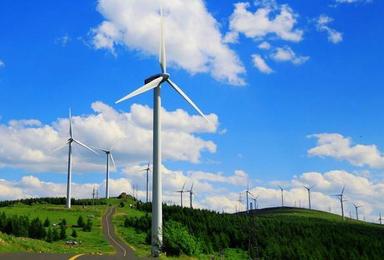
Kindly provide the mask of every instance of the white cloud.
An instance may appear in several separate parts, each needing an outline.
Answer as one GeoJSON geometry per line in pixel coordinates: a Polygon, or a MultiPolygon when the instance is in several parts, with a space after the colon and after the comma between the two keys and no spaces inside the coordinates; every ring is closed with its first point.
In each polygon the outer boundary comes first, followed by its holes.
{"type": "MultiPolygon", "coordinates": [[[[329,211],[341,215],[340,205],[336,198],[330,195],[340,192],[341,188],[345,185],[345,215],[349,216],[349,211],[353,210],[352,203],[357,203],[364,206],[360,209],[360,215],[370,221],[375,222],[379,212],[384,212],[382,201],[384,194],[384,181],[372,181],[369,177],[354,174],[340,170],[336,170],[323,173],[317,172],[306,172],[287,181],[276,181],[271,184],[258,184],[249,190],[254,196],[258,196],[258,208],[281,206],[281,193],[275,182],[284,183],[284,206],[307,207],[308,203],[307,191],[302,186],[307,185],[314,185],[311,194],[312,208],[325,211],[329,211]]],[[[205,208],[218,211],[233,212],[237,210],[245,210],[245,200],[244,191],[248,176],[243,170],[236,171],[231,175],[224,175],[220,173],[215,173],[192,171],[187,173],[177,170],[172,170],[162,167],[163,181],[163,201],[172,204],[180,205],[180,194],[175,192],[185,184],[185,190],[189,190],[190,186],[194,182],[194,208],[205,208]],[[227,183],[229,187],[222,186],[227,183]]],[[[17,181],[9,181],[0,179],[0,200],[31,197],[52,196],[65,196],[66,184],[43,181],[36,177],[28,175],[17,181]]],[[[124,170],[125,178],[110,178],[110,186],[112,197],[124,191],[132,195],[133,185],[138,187],[137,193],[140,199],[145,200],[145,174],[140,170],[146,165],[131,165],[124,170]]],[[[93,187],[98,188],[100,197],[104,195],[105,186],[104,182],[98,183],[84,183],[80,184],[75,181],[73,185],[73,196],[77,198],[90,198],[93,187]]],[[[189,194],[185,192],[183,198],[184,205],[189,205],[189,194]]],[[[250,195],[250,202],[253,201],[250,195]]]]}
{"type": "Polygon", "coordinates": [[[300,56],[296,55],[292,49],[289,47],[287,46],[282,48],[280,47],[276,48],[274,52],[271,54],[271,58],[276,61],[279,62],[290,62],[294,64],[295,65],[300,65],[308,61],[309,60],[309,56],[300,56]]]}
{"type": "Polygon", "coordinates": [[[258,48],[264,50],[269,50],[271,47],[270,43],[269,43],[265,41],[264,41],[258,45],[258,48]]]}
{"type": "MultiPolygon", "coordinates": [[[[173,0],[163,1],[162,6],[166,14],[165,22],[166,26],[165,31],[167,46],[167,55],[172,66],[182,68],[193,74],[198,73],[210,73],[215,79],[227,82],[234,85],[245,85],[243,75],[246,71],[237,56],[225,43],[219,28],[219,24],[206,8],[204,1],[200,0],[191,1],[173,0]]],[[[119,0],[99,0],[97,9],[105,19],[101,24],[92,30],[93,44],[96,49],[107,49],[116,54],[115,47],[119,45],[124,45],[133,50],[150,55],[157,55],[158,51],[160,23],[159,11],[160,3],[152,0],[133,0],[129,1],[119,0]]]]}
{"type": "Polygon", "coordinates": [[[334,19],[330,17],[325,15],[321,15],[317,20],[316,22],[317,30],[321,32],[326,32],[328,35],[328,41],[335,44],[340,43],[343,39],[343,34],[330,27],[329,26],[328,24],[334,21],[334,19]]]}
{"type": "Polygon", "coordinates": [[[5,65],[4,60],[3,62],[0,58],[0,69],[5,67],[5,65]]]}
{"type": "MultiPolygon", "coordinates": [[[[0,200],[9,200],[36,197],[66,197],[66,183],[58,183],[42,181],[38,178],[29,174],[28,176],[23,176],[19,181],[12,181],[0,180],[0,200]]],[[[72,185],[72,196],[75,198],[90,198],[94,187],[99,191],[99,197],[104,197],[105,183],[87,183],[81,184],[74,182],[72,185]]],[[[116,196],[123,192],[131,193],[132,191],[131,183],[127,179],[122,178],[118,179],[110,179],[109,186],[111,196],[116,196]]]]}
{"type": "Polygon", "coordinates": [[[317,134],[309,136],[317,139],[317,143],[316,147],[310,149],[307,153],[311,156],[329,157],[334,158],[338,160],[343,160],[347,161],[353,165],[358,166],[368,166],[372,168],[377,168],[379,169],[384,168],[384,157],[377,147],[376,145],[371,145],[353,144],[350,138],[344,136],[340,134],[334,133],[325,133],[321,134],[317,134]]]}
{"type": "MultiPolygon", "coordinates": [[[[113,146],[114,154],[119,166],[148,159],[152,153],[152,110],[146,106],[135,104],[131,105],[131,111],[126,113],[117,111],[111,107],[101,102],[96,102],[91,105],[95,113],[81,116],[73,116],[74,130],[74,137],[87,144],[107,148],[113,146]]],[[[63,145],[68,137],[68,119],[61,118],[50,124],[44,124],[37,120],[13,120],[6,124],[0,124],[0,167],[20,168],[28,171],[41,172],[51,171],[56,172],[65,172],[66,166],[66,149],[56,152],[52,152],[55,148],[63,145]]],[[[213,114],[207,116],[213,124],[207,124],[203,117],[187,114],[184,110],[168,111],[163,109],[163,160],[177,160],[193,162],[198,162],[202,152],[207,151],[213,154],[216,150],[216,145],[211,141],[200,138],[195,134],[202,133],[217,133],[218,117],[213,114]]],[[[104,157],[96,156],[79,147],[74,146],[74,172],[101,171],[104,166],[104,157]]]]}
{"type": "Polygon", "coordinates": [[[347,4],[362,3],[370,3],[374,1],[372,0],[335,0],[336,3],[341,4],[347,4]]]}
{"type": "Polygon", "coordinates": [[[272,70],[261,56],[257,54],[253,54],[252,57],[253,63],[256,68],[261,72],[267,74],[269,74],[273,72],[273,70],[272,70]]]}
{"type": "Polygon", "coordinates": [[[250,4],[245,2],[236,3],[234,11],[230,18],[230,29],[231,39],[236,40],[235,35],[244,34],[246,37],[258,40],[268,36],[273,36],[286,41],[299,42],[303,39],[303,31],[299,29],[295,28],[298,15],[287,5],[277,5],[275,1],[256,1],[257,10],[254,13],[248,10],[250,8],[250,4]]]}
{"type": "Polygon", "coordinates": [[[62,47],[66,47],[71,40],[72,40],[70,36],[66,34],[65,35],[60,37],[56,38],[55,43],[61,45],[62,47]]]}

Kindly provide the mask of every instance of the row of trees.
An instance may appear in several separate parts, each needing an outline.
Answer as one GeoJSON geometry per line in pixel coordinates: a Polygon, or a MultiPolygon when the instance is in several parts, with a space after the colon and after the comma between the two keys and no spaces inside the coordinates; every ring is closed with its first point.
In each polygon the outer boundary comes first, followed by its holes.
{"type": "MultiPolygon", "coordinates": [[[[65,219],[62,219],[58,225],[52,226],[48,218],[45,219],[45,221],[41,221],[39,218],[35,218],[30,221],[27,216],[7,216],[3,211],[0,215],[0,232],[1,232],[18,237],[27,237],[35,239],[45,240],[48,242],[50,242],[67,239],[67,223],[65,219]]],[[[87,218],[87,221],[84,221],[83,217],[80,215],[77,221],[77,225],[72,225],[73,228],[77,227],[81,228],[85,232],[91,232],[93,224],[90,218],[87,218]]],[[[75,238],[77,237],[77,233],[75,229],[72,229],[71,237],[75,238]]]]}
{"type": "MultiPolygon", "coordinates": [[[[163,250],[169,254],[179,254],[196,255],[200,253],[215,253],[220,252],[227,248],[238,248],[248,252],[249,256],[253,259],[257,258],[276,259],[380,259],[384,254],[384,229],[378,226],[358,223],[346,223],[320,218],[310,218],[302,216],[265,214],[257,216],[247,215],[222,214],[206,210],[183,208],[163,205],[164,225],[164,246],[163,250]]],[[[145,216],[133,218],[126,218],[124,225],[134,227],[140,232],[144,232],[148,234],[147,242],[150,243],[150,236],[151,218],[149,214],[151,204],[138,203],[136,207],[147,212],[145,216]]]]}
{"type": "MultiPolygon", "coordinates": [[[[66,201],[66,197],[59,197],[53,198],[48,197],[44,198],[34,198],[24,199],[5,201],[0,201],[0,207],[5,207],[20,203],[25,205],[42,204],[64,205],[65,205],[66,201]]],[[[72,197],[71,201],[72,205],[106,205],[108,200],[104,199],[73,199],[72,197]]]]}

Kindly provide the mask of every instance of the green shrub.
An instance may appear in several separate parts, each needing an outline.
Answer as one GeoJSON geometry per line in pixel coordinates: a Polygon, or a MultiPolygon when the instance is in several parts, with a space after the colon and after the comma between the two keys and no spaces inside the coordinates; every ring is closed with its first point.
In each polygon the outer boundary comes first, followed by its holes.
{"type": "Polygon", "coordinates": [[[188,232],[187,228],[180,223],[175,221],[167,221],[164,226],[164,239],[163,250],[170,255],[174,255],[178,256],[182,254],[188,255],[190,256],[199,254],[200,250],[200,244],[195,237],[188,232]]]}

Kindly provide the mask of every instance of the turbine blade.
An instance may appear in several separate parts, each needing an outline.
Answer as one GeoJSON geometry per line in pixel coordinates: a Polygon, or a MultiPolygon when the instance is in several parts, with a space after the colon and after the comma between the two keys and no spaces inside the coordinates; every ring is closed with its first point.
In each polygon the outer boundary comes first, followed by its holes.
{"type": "Polygon", "coordinates": [[[345,187],[344,185],[341,192],[342,195],[344,193],[345,187]]]}
{"type": "Polygon", "coordinates": [[[194,103],[184,92],[184,91],[173,82],[169,79],[167,81],[174,89],[177,92],[195,109],[198,113],[210,123],[211,123],[210,121],[203,113],[194,103]]]}
{"type": "Polygon", "coordinates": [[[96,154],[99,154],[97,152],[88,146],[79,141],[75,139],[73,139],[74,142],[87,149],[96,154]]]}
{"type": "Polygon", "coordinates": [[[114,158],[111,152],[109,155],[112,162],[113,168],[116,169],[116,166],[114,158]]]}
{"type": "Polygon", "coordinates": [[[72,130],[72,119],[71,112],[71,108],[69,108],[69,134],[72,139],[72,133],[73,135],[72,130]]]}
{"type": "Polygon", "coordinates": [[[163,77],[161,76],[144,85],[136,90],[132,92],[126,96],[115,102],[116,104],[124,101],[138,95],[143,93],[156,87],[160,84],[163,79],[163,77]]]}
{"type": "Polygon", "coordinates": [[[167,65],[166,58],[165,41],[164,34],[164,24],[163,11],[161,7],[160,14],[161,32],[160,40],[159,59],[160,66],[162,71],[162,73],[166,73],[166,69],[167,65]]]}
{"type": "Polygon", "coordinates": [[[64,148],[68,145],[69,141],[67,141],[65,145],[60,146],[52,150],[52,152],[55,152],[60,150],[64,148]]]}

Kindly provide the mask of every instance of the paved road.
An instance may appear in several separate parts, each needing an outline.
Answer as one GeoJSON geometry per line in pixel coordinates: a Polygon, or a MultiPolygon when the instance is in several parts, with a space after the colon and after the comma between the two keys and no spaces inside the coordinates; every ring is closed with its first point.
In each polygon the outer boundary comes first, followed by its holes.
{"type": "Polygon", "coordinates": [[[53,254],[40,254],[32,253],[0,254],[0,259],[15,260],[22,260],[26,259],[31,260],[47,260],[45,259],[54,260],[75,260],[77,259],[82,260],[93,259],[91,260],[106,259],[116,260],[125,259],[138,259],[135,255],[133,250],[125,243],[123,242],[116,236],[112,222],[112,217],[115,211],[115,207],[109,207],[106,214],[102,218],[102,222],[103,232],[105,237],[110,244],[115,248],[116,254],[114,255],[95,255],[81,254],[77,255],[53,254]]]}

